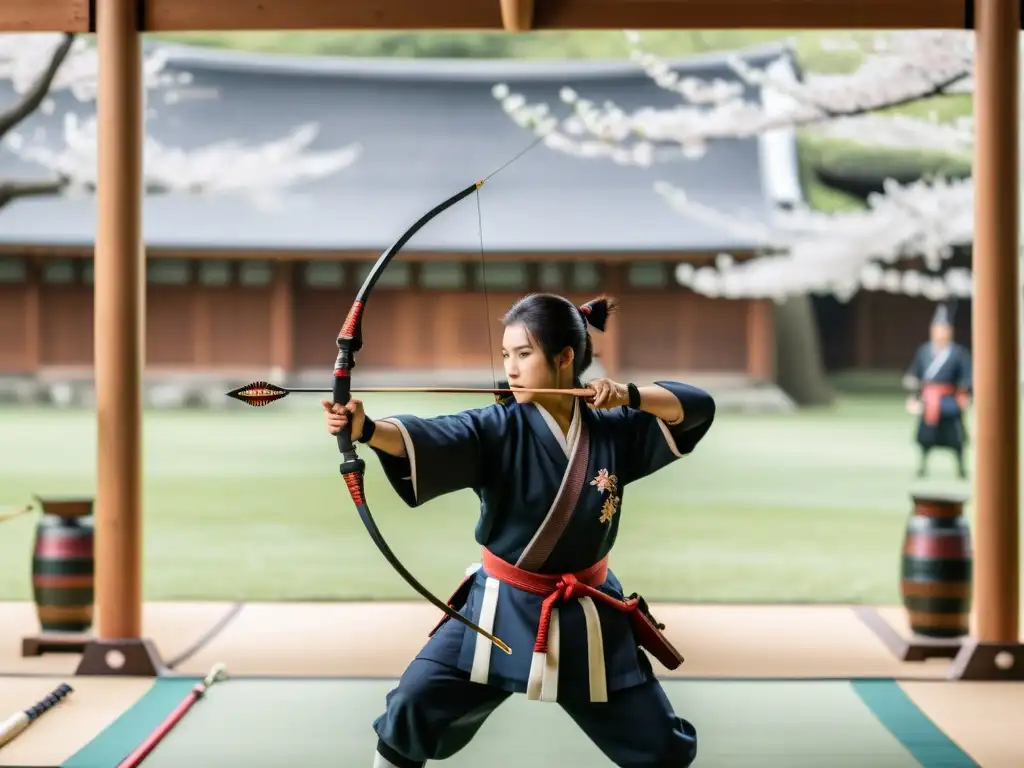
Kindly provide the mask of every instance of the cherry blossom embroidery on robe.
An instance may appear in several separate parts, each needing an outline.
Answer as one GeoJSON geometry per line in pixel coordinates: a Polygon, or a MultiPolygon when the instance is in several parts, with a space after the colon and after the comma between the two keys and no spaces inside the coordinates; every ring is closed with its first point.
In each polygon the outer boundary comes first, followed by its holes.
{"type": "Polygon", "coordinates": [[[615,475],[609,474],[608,469],[601,469],[590,484],[596,487],[599,492],[609,494],[602,507],[600,522],[605,523],[609,522],[618,510],[620,498],[617,492],[617,479],[615,475]]]}

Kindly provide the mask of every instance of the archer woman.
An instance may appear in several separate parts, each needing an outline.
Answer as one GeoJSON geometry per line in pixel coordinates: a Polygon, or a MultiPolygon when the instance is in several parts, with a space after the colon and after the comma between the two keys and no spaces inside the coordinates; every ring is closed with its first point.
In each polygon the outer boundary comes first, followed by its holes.
{"type": "Polygon", "coordinates": [[[700,389],[671,381],[642,387],[600,379],[587,383],[593,394],[586,397],[514,390],[581,388],[580,375],[591,363],[593,351],[588,325],[603,331],[612,303],[603,297],[578,307],[560,296],[536,293],[517,302],[504,317],[503,359],[512,396],[500,403],[433,419],[402,415],[374,422],[356,399],[343,406],[323,401],[329,433],[336,434],[351,420],[352,438],[369,445],[378,455],[393,489],[412,508],[452,492],[471,488],[481,500],[475,538],[482,547],[482,561],[453,595],[450,606],[506,642],[512,654],[493,649],[488,640],[455,621],[442,621],[386,699],[386,711],[373,723],[378,739],[374,768],[418,768],[430,760],[445,760],[467,745],[486,719],[511,693],[527,693],[527,698],[558,703],[607,757],[619,766],[685,768],[696,758],[695,727],[675,714],[641,646],[671,669],[682,661],[639,597],[627,597],[607,562],[617,534],[626,487],[690,453],[711,427],[715,410],[713,398],[700,389]]]}

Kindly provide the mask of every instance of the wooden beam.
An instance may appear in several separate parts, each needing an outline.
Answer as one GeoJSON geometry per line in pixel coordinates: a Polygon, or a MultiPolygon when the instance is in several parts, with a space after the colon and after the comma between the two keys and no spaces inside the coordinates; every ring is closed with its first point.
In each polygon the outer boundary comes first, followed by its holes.
{"type": "MultiPolygon", "coordinates": [[[[548,0],[533,7],[531,30],[705,29],[962,29],[973,24],[968,0],[548,0]]],[[[532,0],[450,0],[434,3],[417,0],[362,0],[355,2],[328,0],[145,0],[144,32],[155,32],[348,29],[353,30],[508,30],[505,9],[522,10],[534,4],[532,0]]],[[[60,31],[87,32],[93,29],[89,0],[4,0],[0,5],[0,31],[60,31]]]]}
{"type": "Polygon", "coordinates": [[[37,0],[1,0],[0,5],[0,32],[35,32],[44,31],[88,33],[93,26],[89,0],[48,0],[44,3],[37,0]]]}
{"type": "Polygon", "coordinates": [[[499,0],[503,28],[509,32],[530,32],[533,26],[534,8],[534,0],[499,0]]]}

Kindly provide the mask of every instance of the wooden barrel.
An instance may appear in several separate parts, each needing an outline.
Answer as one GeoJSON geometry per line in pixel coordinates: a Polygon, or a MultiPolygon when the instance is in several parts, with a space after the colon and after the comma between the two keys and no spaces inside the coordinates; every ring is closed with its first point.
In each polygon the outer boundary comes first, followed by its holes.
{"type": "Polygon", "coordinates": [[[32,563],[33,594],[39,621],[44,633],[86,633],[92,628],[94,601],[94,536],[92,499],[70,498],[66,499],[38,499],[43,513],[37,526],[32,563]]]}
{"type": "Polygon", "coordinates": [[[914,508],[907,524],[902,553],[901,584],[901,598],[908,613],[910,628],[915,634],[926,637],[949,639],[969,634],[972,597],[973,562],[969,525],[962,511],[966,497],[947,495],[913,495],[914,508]]]}

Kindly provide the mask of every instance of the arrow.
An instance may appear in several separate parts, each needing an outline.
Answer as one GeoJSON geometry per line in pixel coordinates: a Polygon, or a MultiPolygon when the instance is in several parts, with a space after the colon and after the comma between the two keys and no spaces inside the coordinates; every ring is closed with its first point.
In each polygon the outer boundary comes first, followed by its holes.
{"type": "MultiPolygon", "coordinates": [[[[596,393],[590,388],[566,389],[498,388],[493,389],[446,387],[437,388],[421,387],[354,388],[351,392],[368,393],[412,393],[416,392],[429,393],[467,394],[471,393],[510,394],[517,392],[539,394],[559,394],[583,397],[591,397],[596,393]]],[[[285,388],[263,381],[257,381],[230,391],[225,395],[254,407],[262,407],[279,400],[293,393],[332,393],[332,388],[285,388]]]]}

